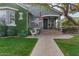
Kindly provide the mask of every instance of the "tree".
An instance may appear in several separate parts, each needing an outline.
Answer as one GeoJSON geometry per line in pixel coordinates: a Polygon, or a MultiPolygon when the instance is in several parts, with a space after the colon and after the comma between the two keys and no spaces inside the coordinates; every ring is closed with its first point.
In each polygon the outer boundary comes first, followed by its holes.
{"type": "Polygon", "coordinates": [[[79,25],[78,23],[76,23],[74,19],[72,19],[74,18],[70,16],[69,13],[78,12],[79,10],[79,4],[66,3],[60,3],[62,4],[58,3],[60,4],[52,5],[52,7],[56,7],[60,8],[62,13],[67,19],[73,23],[75,24],[73,25],[79,25]]]}

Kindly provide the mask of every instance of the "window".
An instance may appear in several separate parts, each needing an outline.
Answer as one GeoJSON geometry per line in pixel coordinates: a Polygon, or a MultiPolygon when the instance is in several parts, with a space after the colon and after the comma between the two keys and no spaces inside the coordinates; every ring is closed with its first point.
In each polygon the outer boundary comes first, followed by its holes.
{"type": "Polygon", "coordinates": [[[5,20],[6,12],[4,10],[0,10],[0,24],[2,24],[3,25],[5,20]]]}
{"type": "Polygon", "coordinates": [[[9,11],[10,13],[10,24],[13,23],[15,24],[15,11],[9,11]]]}
{"type": "Polygon", "coordinates": [[[15,26],[16,25],[15,22],[15,11],[11,10],[0,10],[0,20],[1,24],[8,26],[15,26]]]}

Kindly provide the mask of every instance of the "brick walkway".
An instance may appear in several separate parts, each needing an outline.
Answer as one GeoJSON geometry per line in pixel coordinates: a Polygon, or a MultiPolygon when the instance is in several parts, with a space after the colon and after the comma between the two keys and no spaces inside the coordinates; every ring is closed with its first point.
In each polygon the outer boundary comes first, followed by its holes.
{"type": "Polygon", "coordinates": [[[59,33],[55,31],[52,33],[52,31],[46,31],[48,30],[44,31],[37,37],[39,39],[37,43],[32,52],[31,56],[64,56],[64,55],[56,43],[53,39],[58,38],[66,38],[67,39],[73,37],[70,35],[63,35],[63,34],[59,32],[59,33]]]}
{"type": "Polygon", "coordinates": [[[46,35],[44,36],[42,35],[38,37],[39,39],[34,49],[33,50],[31,55],[34,56],[63,56],[63,54],[55,42],[51,36],[46,35]]]}

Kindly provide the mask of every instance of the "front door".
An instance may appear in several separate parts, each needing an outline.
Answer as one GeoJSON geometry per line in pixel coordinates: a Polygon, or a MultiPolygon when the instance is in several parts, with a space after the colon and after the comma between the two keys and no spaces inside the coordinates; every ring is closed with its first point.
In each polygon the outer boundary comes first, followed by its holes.
{"type": "Polygon", "coordinates": [[[48,19],[43,19],[43,27],[44,29],[48,29],[48,19]]]}

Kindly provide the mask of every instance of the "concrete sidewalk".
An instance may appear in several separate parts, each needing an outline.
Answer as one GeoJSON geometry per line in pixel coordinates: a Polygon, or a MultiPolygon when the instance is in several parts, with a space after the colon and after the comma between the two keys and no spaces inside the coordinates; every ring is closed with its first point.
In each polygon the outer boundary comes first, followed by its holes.
{"type": "Polygon", "coordinates": [[[50,35],[41,35],[38,37],[39,39],[35,47],[32,52],[31,56],[63,56],[63,54],[53,39],[54,38],[50,35]]]}
{"type": "Polygon", "coordinates": [[[53,35],[53,38],[56,39],[69,39],[75,36],[67,34],[62,34],[64,35],[53,35]]]}

